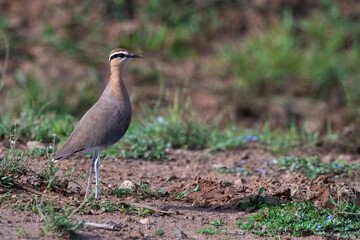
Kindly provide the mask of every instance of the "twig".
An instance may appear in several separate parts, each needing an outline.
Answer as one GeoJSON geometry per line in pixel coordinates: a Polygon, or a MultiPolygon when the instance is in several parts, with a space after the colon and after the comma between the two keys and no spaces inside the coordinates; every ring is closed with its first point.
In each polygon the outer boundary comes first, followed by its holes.
{"type": "Polygon", "coordinates": [[[24,185],[22,186],[18,184],[15,184],[13,185],[20,189],[27,191],[40,196],[40,195],[44,194],[43,193],[28,187],[24,185]]]}
{"type": "Polygon", "coordinates": [[[86,222],[84,225],[84,227],[88,227],[104,229],[109,230],[115,231],[119,231],[121,229],[121,225],[119,224],[110,225],[106,224],[93,223],[91,222],[86,222]]]}
{"type": "Polygon", "coordinates": [[[109,189],[110,190],[114,190],[112,188],[108,186],[108,184],[102,181],[99,182],[101,183],[109,189]]]}
{"type": "Polygon", "coordinates": [[[335,212],[339,214],[344,214],[355,215],[359,215],[360,217],[360,213],[356,213],[346,212],[335,212]]]}

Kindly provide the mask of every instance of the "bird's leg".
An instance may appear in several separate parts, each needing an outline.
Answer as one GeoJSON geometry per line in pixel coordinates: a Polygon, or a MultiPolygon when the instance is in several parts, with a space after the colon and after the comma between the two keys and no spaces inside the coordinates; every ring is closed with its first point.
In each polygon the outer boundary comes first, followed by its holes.
{"type": "Polygon", "coordinates": [[[95,151],[93,156],[91,160],[91,164],[89,176],[88,185],[86,190],[85,199],[86,200],[87,200],[91,186],[92,174],[95,164],[95,158],[97,154],[97,151],[95,151]]]}
{"type": "Polygon", "coordinates": [[[98,167],[99,167],[101,152],[103,151],[99,151],[98,155],[95,162],[95,166],[96,180],[96,196],[95,194],[96,199],[98,199],[99,193],[99,174],[98,167]]]}

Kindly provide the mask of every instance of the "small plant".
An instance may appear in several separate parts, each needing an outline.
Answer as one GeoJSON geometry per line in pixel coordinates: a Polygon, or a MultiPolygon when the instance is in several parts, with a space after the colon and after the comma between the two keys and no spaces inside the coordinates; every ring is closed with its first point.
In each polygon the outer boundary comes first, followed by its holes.
{"type": "MultiPolygon", "coordinates": [[[[50,159],[48,159],[46,166],[42,168],[40,172],[38,173],[32,172],[36,176],[39,183],[36,187],[38,188],[42,186],[49,188],[50,190],[54,190],[59,189],[64,187],[64,185],[61,181],[59,177],[55,175],[59,168],[52,163],[50,159]]],[[[67,186],[67,182],[63,182],[66,184],[67,186]]]]}
{"type": "Polygon", "coordinates": [[[124,206],[118,203],[119,202],[113,203],[110,201],[106,201],[102,202],[98,201],[94,198],[89,198],[87,202],[81,210],[83,211],[87,211],[89,209],[95,210],[99,210],[102,212],[114,212],[120,209],[121,208],[124,206]]]}
{"type": "Polygon", "coordinates": [[[20,235],[24,235],[25,234],[25,230],[21,227],[19,227],[21,228],[15,231],[20,235]]]}
{"type": "Polygon", "coordinates": [[[133,193],[134,191],[134,189],[128,188],[118,188],[116,185],[115,188],[111,193],[111,195],[116,196],[119,198],[125,197],[133,193]]]}
{"type": "Polygon", "coordinates": [[[200,191],[200,186],[198,185],[197,184],[196,189],[195,187],[192,191],[190,187],[189,189],[184,191],[176,196],[175,199],[179,200],[179,199],[187,197],[188,194],[195,192],[200,191]]]}
{"type": "Polygon", "coordinates": [[[23,202],[23,204],[17,203],[12,206],[17,210],[22,211],[30,210],[35,213],[38,213],[37,208],[37,202],[38,198],[36,197],[31,199],[24,197],[23,202]]]}
{"type": "Polygon", "coordinates": [[[66,206],[63,207],[62,210],[65,213],[62,215],[57,215],[56,211],[51,202],[46,205],[42,204],[42,203],[38,205],[37,209],[40,216],[45,222],[45,229],[41,233],[41,235],[45,235],[49,232],[53,232],[61,236],[65,236],[69,237],[74,238],[78,237],[76,230],[84,226],[84,221],[79,222],[72,220],[73,215],[79,210],[77,209],[74,210],[66,206]]]}
{"type": "Polygon", "coordinates": [[[223,223],[223,219],[219,219],[221,220],[215,221],[210,223],[210,225],[217,226],[221,226],[223,223]]]}
{"type": "Polygon", "coordinates": [[[119,188],[115,187],[111,194],[118,197],[122,197],[130,195],[134,196],[138,199],[150,198],[154,198],[156,199],[162,197],[164,193],[164,189],[161,189],[155,188],[148,184],[141,182],[140,181],[140,185],[136,186],[132,189],[126,188],[119,188]]]}
{"type": "Polygon", "coordinates": [[[248,210],[252,211],[263,208],[274,204],[271,202],[270,202],[263,197],[261,196],[264,191],[264,187],[263,187],[261,188],[260,188],[256,197],[256,198],[249,197],[249,201],[247,202],[241,203],[239,204],[239,208],[242,210],[248,210]]]}
{"type": "Polygon", "coordinates": [[[164,231],[161,229],[156,229],[155,231],[155,235],[158,236],[163,236],[164,235],[164,231]]]}
{"type": "Polygon", "coordinates": [[[4,202],[10,199],[10,198],[12,194],[12,189],[9,190],[9,191],[5,193],[0,196],[0,203],[4,202]]]}
{"type": "Polygon", "coordinates": [[[1,162],[0,160],[0,185],[10,187],[17,183],[21,175],[24,175],[26,172],[26,168],[28,165],[28,154],[25,152],[20,152],[20,151],[16,149],[16,145],[17,139],[15,135],[15,133],[14,133],[10,135],[10,148],[7,154],[1,162]]]}
{"type": "Polygon", "coordinates": [[[216,235],[220,234],[223,230],[220,228],[214,229],[211,227],[206,227],[208,228],[199,229],[195,232],[204,234],[209,235],[216,235]]]}
{"type": "Polygon", "coordinates": [[[114,203],[110,201],[107,201],[101,202],[94,198],[89,198],[85,205],[80,208],[80,212],[85,212],[91,209],[92,210],[98,210],[102,212],[114,212],[118,211],[122,213],[134,214],[136,215],[143,216],[152,215],[155,211],[148,209],[141,209],[134,206],[127,206],[124,204],[120,202],[116,202],[114,203]]]}

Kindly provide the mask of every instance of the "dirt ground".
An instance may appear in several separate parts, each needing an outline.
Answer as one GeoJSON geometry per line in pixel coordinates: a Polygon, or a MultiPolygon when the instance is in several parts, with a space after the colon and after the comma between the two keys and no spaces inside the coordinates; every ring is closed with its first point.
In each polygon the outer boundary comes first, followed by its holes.
{"type": "MultiPolygon", "coordinates": [[[[250,146],[244,149],[220,152],[200,151],[173,151],[169,153],[167,161],[149,161],[137,159],[123,159],[111,157],[106,158],[101,162],[100,169],[102,195],[100,195],[100,201],[122,202],[140,207],[154,209],[155,214],[142,217],[134,214],[115,212],[103,212],[99,210],[92,210],[75,216],[79,219],[95,223],[112,224],[118,224],[119,231],[102,230],[91,228],[83,229],[79,231],[81,238],[90,239],[265,239],[237,228],[236,223],[244,217],[252,213],[248,210],[240,210],[239,203],[248,201],[249,197],[255,198],[260,188],[265,187],[263,195],[266,199],[277,203],[291,201],[290,196],[297,196],[302,200],[312,200],[318,206],[331,208],[330,196],[337,197],[340,191],[343,195],[350,195],[353,187],[360,187],[350,179],[336,179],[324,176],[312,180],[302,175],[289,175],[278,170],[272,163],[274,156],[264,150],[255,149],[250,146]],[[133,197],[118,198],[109,194],[116,186],[120,186],[125,180],[129,180],[136,184],[147,183],[156,188],[163,189],[165,194],[157,199],[146,199],[140,200],[133,197]],[[219,220],[223,219],[222,229],[228,228],[226,232],[213,236],[196,233],[197,229],[209,227],[211,222],[219,220]],[[244,176],[239,173],[228,174],[218,173],[217,168],[236,168],[241,167],[248,170],[251,174],[244,176]],[[194,190],[198,184],[201,191],[190,193],[187,197],[176,200],[176,195],[190,188],[194,190]],[[157,229],[162,229],[164,233],[161,237],[155,234],[157,229]],[[262,173],[257,172],[262,169],[262,173]]],[[[29,191],[14,188],[10,199],[0,204],[0,239],[14,239],[19,238],[38,239],[40,230],[44,228],[44,224],[38,215],[30,211],[14,210],[14,205],[27,203],[36,197],[40,198],[43,193],[33,190],[29,191]],[[20,235],[15,232],[21,228],[25,230],[24,234],[20,235]]],[[[82,200],[84,195],[87,177],[77,180],[81,187],[72,183],[61,193],[52,193],[52,201],[61,206],[69,204],[74,200],[82,200]]],[[[57,165],[61,168],[57,175],[63,176],[65,172],[75,167],[75,175],[85,174],[90,165],[91,160],[79,155],[72,159],[62,161],[57,165]]],[[[349,163],[359,162],[360,156],[348,155],[327,154],[320,156],[326,160],[331,161],[339,157],[343,158],[349,163]]],[[[281,235],[281,239],[326,239],[321,237],[314,236],[299,238],[281,235]]],[[[46,159],[38,159],[33,161],[33,166],[37,168],[46,163],[46,159]]],[[[42,238],[48,239],[56,237],[51,235],[42,238]]]]}

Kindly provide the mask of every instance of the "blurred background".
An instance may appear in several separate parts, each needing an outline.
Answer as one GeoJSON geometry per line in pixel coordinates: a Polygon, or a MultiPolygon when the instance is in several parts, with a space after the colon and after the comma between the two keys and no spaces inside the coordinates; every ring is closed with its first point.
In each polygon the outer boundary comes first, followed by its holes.
{"type": "MultiPolygon", "coordinates": [[[[285,129],[293,127],[326,136],[338,132],[338,136],[360,142],[358,126],[360,113],[360,2],[355,0],[191,0],[106,0],[102,1],[88,0],[0,0],[0,66],[1,72],[0,95],[0,136],[5,137],[16,128],[19,135],[24,138],[51,142],[52,135],[66,136],[73,129],[74,124],[97,99],[107,83],[109,75],[108,56],[111,49],[121,47],[145,56],[145,60],[133,62],[127,65],[124,77],[134,108],[135,119],[164,114],[167,110],[200,119],[221,129],[230,123],[245,128],[261,128],[265,124],[272,129],[285,129]]],[[[360,144],[354,143],[358,152],[360,144]]]]}

